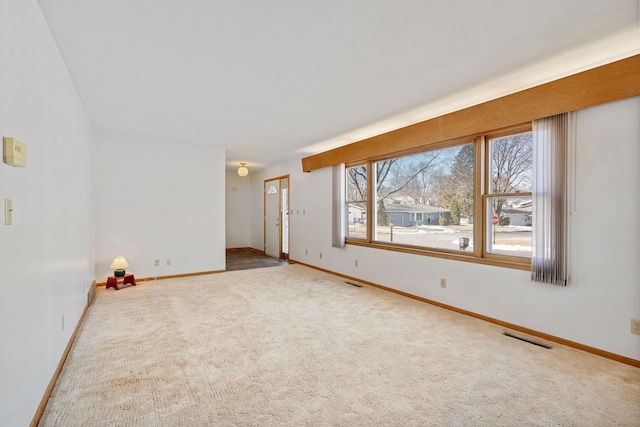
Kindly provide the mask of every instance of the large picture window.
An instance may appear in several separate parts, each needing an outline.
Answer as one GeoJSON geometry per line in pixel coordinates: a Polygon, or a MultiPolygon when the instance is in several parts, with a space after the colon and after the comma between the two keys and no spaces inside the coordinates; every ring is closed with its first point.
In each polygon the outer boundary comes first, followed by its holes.
{"type": "Polygon", "coordinates": [[[531,126],[526,124],[496,133],[463,140],[438,143],[406,154],[375,159],[346,166],[346,203],[349,226],[347,243],[433,255],[443,257],[525,268],[530,266],[531,249],[532,205],[531,189],[532,177],[532,141],[531,126]]]}
{"type": "Polygon", "coordinates": [[[473,243],[473,205],[474,145],[471,143],[374,162],[375,172],[376,192],[375,196],[376,216],[374,241],[421,247],[457,250],[466,250],[473,243]],[[461,249],[460,238],[467,238],[467,244],[461,249]]]}

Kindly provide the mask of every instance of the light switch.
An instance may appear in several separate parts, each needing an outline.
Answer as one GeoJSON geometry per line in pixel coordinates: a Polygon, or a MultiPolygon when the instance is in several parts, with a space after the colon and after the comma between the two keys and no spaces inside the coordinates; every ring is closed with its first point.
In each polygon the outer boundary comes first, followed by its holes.
{"type": "Polygon", "coordinates": [[[5,199],[5,225],[12,225],[12,210],[13,212],[12,204],[12,200],[8,199],[5,199]]]}

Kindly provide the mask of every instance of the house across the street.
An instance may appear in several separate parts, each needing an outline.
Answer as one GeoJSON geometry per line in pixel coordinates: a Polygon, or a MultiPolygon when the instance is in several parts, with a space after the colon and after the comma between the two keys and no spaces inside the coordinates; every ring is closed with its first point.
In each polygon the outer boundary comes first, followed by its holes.
{"type": "Polygon", "coordinates": [[[392,223],[396,226],[401,226],[405,227],[417,225],[437,225],[440,218],[444,218],[449,222],[451,219],[451,212],[447,209],[421,204],[399,204],[393,203],[385,206],[385,211],[388,223],[392,223]]]}
{"type": "Polygon", "coordinates": [[[501,216],[509,217],[509,225],[518,226],[532,226],[532,204],[531,200],[529,200],[524,202],[507,206],[504,207],[501,212],[501,216]]]}

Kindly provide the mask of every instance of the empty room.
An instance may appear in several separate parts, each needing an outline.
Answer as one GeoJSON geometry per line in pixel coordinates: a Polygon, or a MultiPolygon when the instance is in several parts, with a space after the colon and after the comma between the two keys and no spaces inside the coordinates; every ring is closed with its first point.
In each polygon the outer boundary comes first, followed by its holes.
{"type": "Polygon", "coordinates": [[[517,0],[175,1],[0,0],[0,129],[4,159],[0,164],[0,201],[4,209],[0,233],[0,426],[277,426],[640,425],[640,166],[640,6],[637,0],[517,0]]]}

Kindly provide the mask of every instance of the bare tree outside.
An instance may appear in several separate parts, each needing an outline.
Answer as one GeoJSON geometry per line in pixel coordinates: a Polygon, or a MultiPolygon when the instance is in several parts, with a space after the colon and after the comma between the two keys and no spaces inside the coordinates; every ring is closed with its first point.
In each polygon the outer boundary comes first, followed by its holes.
{"type": "Polygon", "coordinates": [[[429,187],[432,182],[431,177],[437,169],[440,164],[439,160],[442,156],[442,151],[431,151],[425,153],[388,160],[382,161],[376,163],[376,192],[378,200],[383,200],[395,194],[407,195],[420,203],[426,203],[425,195],[430,193],[429,187]]]}
{"type": "MultiPolygon", "coordinates": [[[[430,197],[434,196],[434,180],[430,178],[438,164],[438,159],[441,155],[442,151],[433,151],[420,154],[375,162],[376,174],[377,215],[380,225],[386,225],[386,216],[384,212],[384,200],[394,195],[408,195],[414,199],[425,203],[430,197]]],[[[367,169],[366,165],[347,168],[347,201],[358,201],[367,200],[367,169]]]]}
{"type": "MultiPolygon", "coordinates": [[[[533,162],[533,136],[531,132],[495,139],[490,141],[491,169],[491,185],[490,192],[494,194],[501,194],[525,192],[531,192],[531,182],[532,178],[531,173],[533,162]]],[[[494,213],[500,217],[504,201],[503,199],[496,199],[496,203],[494,203],[494,213]]]]}
{"type": "Polygon", "coordinates": [[[361,166],[351,167],[347,169],[347,192],[346,196],[348,201],[356,201],[367,200],[367,168],[366,164],[361,166]]]}

